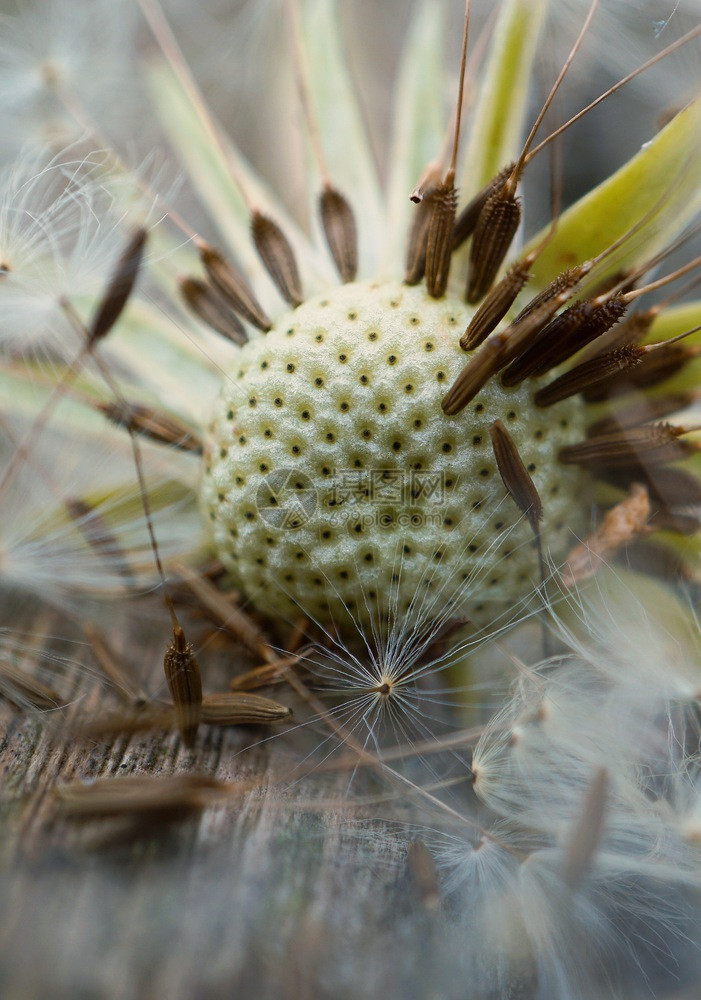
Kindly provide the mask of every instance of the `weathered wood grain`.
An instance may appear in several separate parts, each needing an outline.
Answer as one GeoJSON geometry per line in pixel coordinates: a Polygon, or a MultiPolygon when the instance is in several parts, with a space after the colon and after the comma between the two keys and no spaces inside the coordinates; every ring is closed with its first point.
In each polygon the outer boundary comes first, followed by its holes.
{"type": "MultiPolygon", "coordinates": [[[[347,768],[336,774],[325,765],[312,775],[306,753],[323,739],[322,729],[269,739],[271,730],[203,727],[192,750],[184,748],[176,732],[80,742],[60,729],[73,719],[120,707],[120,699],[100,680],[88,645],[62,616],[44,614],[23,625],[35,635],[68,637],[45,642],[76,662],[56,667],[56,686],[70,707],[43,716],[0,704],[2,801],[0,952],[0,995],[6,1000],[25,998],[205,998],[223,996],[270,998],[451,996],[461,980],[455,964],[460,952],[447,942],[439,915],[426,908],[406,866],[412,812],[389,804],[376,776],[360,773],[353,784],[366,795],[383,793],[378,808],[354,805],[347,768]],[[242,786],[241,794],[184,821],[141,832],[130,822],[76,823],[60,815],[52,789],[69,780],[133,774],[164,774],[199,771],[242,786]],[[388,825],[381,817],[392,813],[401,820],[388,825]]],[[[152,694],[160,692],[158,641],[151,648],[137,647],[145,688],[152,694]]],[[[135,646],[117,630],[111,637],[119,656],[133,657],[135,646]]]]}

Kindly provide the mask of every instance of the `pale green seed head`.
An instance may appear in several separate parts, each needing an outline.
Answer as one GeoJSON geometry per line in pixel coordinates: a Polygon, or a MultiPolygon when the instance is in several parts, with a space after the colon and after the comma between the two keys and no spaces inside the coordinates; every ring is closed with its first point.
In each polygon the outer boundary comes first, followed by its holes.
{"type": "Polygon", "coordinates": [[[504,488],[496,465],[488,429],[499,418],[509,430],[544,502],[542,533],[545,548],[557,558],[565,553],[583,522],[581,472],[557,463],[558,449],[583,437],[583,405],[573,400],[539,411],[532,402],[533,382],[505,390],[494,378],[462,414],[446,418],[440,401],[468,359],[457,343],[470,317],[470,309],[455,299],[432,300],[424,290],[389,281],[343,285],[311,300],[284,316],[267,335],[258,337],[241,349],[238,366],[230,372],[214,410],[200,497],[219,556],[249,599],[265,613],[292,619],[300,609],[322,621],[341,619],[344,605],[361,620],[375,619],[391,592],[401,613],[424,587],[451,596],[468,578],[476,580],[463,611],[476,623],[526,596],[539,578],[532,529],[504,488]]]}

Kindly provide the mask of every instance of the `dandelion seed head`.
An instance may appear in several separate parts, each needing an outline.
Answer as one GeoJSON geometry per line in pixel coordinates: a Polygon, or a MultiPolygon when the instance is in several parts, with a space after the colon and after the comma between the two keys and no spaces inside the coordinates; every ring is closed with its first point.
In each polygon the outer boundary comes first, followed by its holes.
{"type": "Polygon", "coordinates": [[[530,588],[535,571],[527,526],[499,480],[487,426],[497,417],[507,422],[541,494],[549,498],[545,526],[549,545],[560,552],[569,542],[574,498],[581,491],[581,474],[555,464],[557,449],[583,434],[582,410],[569,400],[554,409],[545,421],[530,419],[531,387],[504,389],[495,383],[481,394],[469,414],[447,419],[439,403],[465,361],[455,336],[466,324],[470,311],[459,300],[429,298],[423,290],[389,282],[347,284],[314,298],[279,320],[272,331],[244,346],[219,399],[207,445],[201,500],[206,519],[211,521],[217,552],[253,601],[268,611],[291,614],[290,598],[325,620],[339,612],[341,602],[357,600],[355,566],[365,567],[375,586],[371,605],[390,588],[397,537],[405,544],[400,606],[408,608],[431,558],[440,566],[429,582],[435,587],[463,572],[465,580],[488,557],[496,572],[484,582],[492,602],[516,600],[530,588]],[[475,521],[487,507],[496,512],[474,533],[475,521]],[[466,553],[463,542],[466,529],[474,536],[466,553]],[[326,579],[332,579],[337,595],[329,595],[326,579]],[[276,584],[284,583],[288,598],[276,584]],[[491,543],[502,534],[500,546],[491,543]]]}

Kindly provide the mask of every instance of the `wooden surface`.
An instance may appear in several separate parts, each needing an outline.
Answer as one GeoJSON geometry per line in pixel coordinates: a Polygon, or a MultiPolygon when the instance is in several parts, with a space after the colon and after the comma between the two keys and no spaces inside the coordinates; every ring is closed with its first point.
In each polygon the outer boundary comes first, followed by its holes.
{"type": "MultiPolygon", "coordinates": [[[[261,728],[202,729],[191,751],[172,733],[80,741],[60,728],[77,717],[92,717],[121,703],[98,673],[88,645],[63,615],[47,614],[20,623],[36,650],[22,664],[30,669],[42,662],[40,647],[75,661],[51,666],[56,688],[70,705],[63,711],[41,715],[4,704],[0,707],[3,822],[0,939],[0,995],[5,1000],[30,997],[52,998],[245,997],[392,997],[465,996],[454,945],[444,947],[441,921],[406,868],[407,845],[413,834],[406,805],[387,802],[387,791],[372,775],[358,774],[349,795],[349,771],[320,768],[312,775],[306,755],[327,736],[319,726],[273,737],[261,728]],[[161,774],[199,771],[245,786],[242,794],[193,818],[128,837],[112,822],[75,823],[60,815],[53,789],[70,780],[143,773],[161,774]],[[378,806],[361,805],[379,797],[378,806]]],[[[128,663],[138,660],[147,691],[159,691],[159,637],[154,634],[151,649],[126,639],[118,628],[111,638],[128,663]]]]}
{"type": "MultiPolygon", "coordinates": [[[[475,967],[493,958],[473,949],[480,913],[435,895],[436,885],[408,862],[409,843],[436,830],[438,817],[367,768],[352,776],[348,768],[329,766],[342,755],[322,723],[281,730],[201,728],[194,749],[185,749],[174,732],[99,740],[79,740],[66,734],[65,725],[121,705],[113,687],[101,678],[88,644],[64,615],[29,613],[29,617],[10,616],[34,648],[23,664],[51,675],[68,708],[43,715],[0,705],[2,800],[0,896],[0,997],[4,1000],[120,1000],[240,998],[299,1000],[430,1000],[550,1000],[537,992],[532,970],[499,974],[494,989],[476,990],[475,967]],[[74,778],[198,772],[216,776],[242,792],[184,821],[127,831],[114,821],[74,822],[61,815],[53,789],[74,778]],[[47,667],[41,650],[69,659],[47,667]]],[[[162,608],[144,602],[138,637],[115,621],[110,637],[121,661],[151,696],[161,692],[162,608]]],[[[208,688],[222,685],[237,649],[203,639],[201,658],[208,688]]],[[[464,804],[470,788],[459,781],[447,794],[452,805],[464,804]]],[[[440,772],[457,774],[456,757],[443,760],[440,772]]],[[[694,984],[676,1000],[699,1000],[694,984]]],[[[295,703],[297,725],[305,720],[304,707],[295,703]]],[[[650,996],[673,996],[653,986],[650,996]]]]}

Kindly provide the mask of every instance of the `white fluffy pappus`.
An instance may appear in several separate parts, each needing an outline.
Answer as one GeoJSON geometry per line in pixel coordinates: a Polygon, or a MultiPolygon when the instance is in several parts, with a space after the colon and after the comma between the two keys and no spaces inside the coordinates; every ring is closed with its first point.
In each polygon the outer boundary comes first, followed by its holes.
{"type": "Polygon", "coordinates": [[[0,272],[2,276],[3,308],[0,317],[0,342],[6,352],[27,355],[55,352],[64,358],[74,353],[82,341],[67,315],[63,302],[93,301],[104,286],[116,253],[124,244],[125,204],[118,205],[114,178],[108,183],[99,157],[70,162],[65,151],[60,159],[50,160],[26,152],[13,165],[5,167],[0,178],[0,272]]]}

